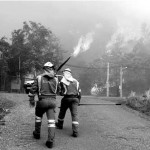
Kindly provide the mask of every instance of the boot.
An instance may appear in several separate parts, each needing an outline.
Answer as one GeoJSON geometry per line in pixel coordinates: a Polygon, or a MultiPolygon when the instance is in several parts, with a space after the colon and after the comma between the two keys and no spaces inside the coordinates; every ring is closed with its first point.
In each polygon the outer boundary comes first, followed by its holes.
{"type": "Polygon", "coordinates": [[[72,136],[74,137],[78,137],[78,132],[74,132],[74,130],[72,136]]]}
{"type": "Polygon", "coordinates": [[[35,122],[35,130],[33,132],[33,137],[36,139],[40,139],[40,134],[41,126],[41,122],[35,122]]]}
{"type": "Polygon", "coordinates": [[[55,123],[57,129],[63,129],[63,125],[64,121],[57,120],[59,121],[55,123]]]}
{"type": "Polygon", "coordinates": [[[55,132],[55,128],[53,127],[48,127],[48,138],[46,142],[46,146],[49,148],[55,147],[54,146],[55,132]]]}
{"type": "Polygon", "coordinates": [[[79,127],[79,123],[77,121],[76,123],[72,123],[72,129],[73,133],[72,136],[74,137],[78,137],[79,127]]]}
{"type": "Polygon", "coordinates": [[[46,145],[48,148],[53,148],[54,144],[53,142],[48,141],[47,140],[46,145]]]}

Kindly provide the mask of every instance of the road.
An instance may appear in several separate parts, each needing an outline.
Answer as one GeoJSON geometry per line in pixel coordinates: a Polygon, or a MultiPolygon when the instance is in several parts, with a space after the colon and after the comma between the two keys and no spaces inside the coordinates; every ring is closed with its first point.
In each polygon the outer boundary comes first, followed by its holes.
{"type": "MultiPolygon", "coordinates": [[[[63,130],[56,129],[56,140],[54,150],[150,150],[150,122],[148,118],[141,115],[137,112],[126,107],[121,105],[98,105],[96,106],[79,106],[80,133],[78,138],[71,137],[72,132],[71,127],[71,117],[69,111],[67,111],[63,130]]],[[[45,115],[43,119],[41,138],[40,140],[35,140],[32,136],[32,132],[34,129],[34,109],[29,107],[28,103],[28,99],[27,95],[23,94],[3,94],[1,96],[6,97],[16,102],[17,104],[15,108],[11,110],[11,113],[5,116],[6,124],[5,126],[0,126],[0,149],[3,150],[46,150],[45,142],[47,138],[47,121],[45,115]]],[[[109,101],[103,100],[103,98],[83,97],[82,99],[82,103],[110,103],[109,101]]],[[[59,111],[58,107],[56,110],[56,120],[59,111]]],[[[59,107],[60,97],[58,96],[57,102],[59,107]]]]}

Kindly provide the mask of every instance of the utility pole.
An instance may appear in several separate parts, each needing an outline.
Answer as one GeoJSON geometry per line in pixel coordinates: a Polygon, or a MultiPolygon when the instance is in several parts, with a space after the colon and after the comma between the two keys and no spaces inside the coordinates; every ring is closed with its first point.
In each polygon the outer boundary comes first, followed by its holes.
{"type": "Polygon", "coordinates": [[[120,92],[120,97],[122,97],[122,77],[123,73],[122,66],[120,68],[120,84],[119,88],[120,92]]]}
{"type": "Polygon", "coordinates": [[[109,97],[109,61],[107,64],[107,79],[106,83],[107,89],[107,97],[109,97]]]}
{"type": "Polygon", "coordinates": [[[20,55],[19,57],[19,80],[20,78],[20,55]]]}
{"type": "Polygon", "coordinates": [[[20,62],[21,64],[20,58],[20,54],[19,57],[19,93],[21,89],[21,88],[20,75],[20,65],[21,67],[20,62]]]}
{"type": "Polygon", "coordinates": [[[122,89],[123,77],[123,70],[127,68],[127,67],[122,68],[122,65],[120,68],[120,84],[119,88],[120,92],[120,97],[124,96],[123,95],[122,93],[122,89]]]}

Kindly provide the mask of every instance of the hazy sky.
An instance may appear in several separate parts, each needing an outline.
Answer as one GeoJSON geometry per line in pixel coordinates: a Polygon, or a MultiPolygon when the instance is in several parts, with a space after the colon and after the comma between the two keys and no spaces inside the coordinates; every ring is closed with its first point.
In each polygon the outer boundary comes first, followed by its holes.
{"type": "Polygon", "coordinates": [[[128,36],[140,35],[140,27],[142,23],[150,23],[150,0],[134,0],[126,1],[120,0],[115,1],[113,0],[107,1],[109,0],[102,1],[98,1],[0,1],[0,23],[1,21],[0,30],[0,38],[4,36],[10,39],[11,32],[16,29],[22,28],[24,21],[34,21],[43,25],[51,30],[60,40],[63,47],[71,53],[76,45],[81,35],[85,35],[90,32],[94,32],[94,39],[89,50],[83,54],[78,57],[85,58],[86,60],[90,58],[94,59],[100,56],[102,52],[111,39],[112,35],[119,31],[123,32],[128,36]]]}

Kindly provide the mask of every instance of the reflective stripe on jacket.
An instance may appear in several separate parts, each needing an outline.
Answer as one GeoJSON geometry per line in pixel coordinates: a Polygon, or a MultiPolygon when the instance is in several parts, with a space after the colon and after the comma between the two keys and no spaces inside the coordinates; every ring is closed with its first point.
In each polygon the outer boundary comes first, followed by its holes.
{"type": "Polygon", "coordinates": [[[41,74],[43,75],[39,75],[35,81],[32,87],[31,88],[30,93],[34,94],[37,93],[38,93],[39,96],[56,96],[57,89],[58,85],[58,79],[55,77],[50,77],[44,74],[45,75],[41,74]]]}

